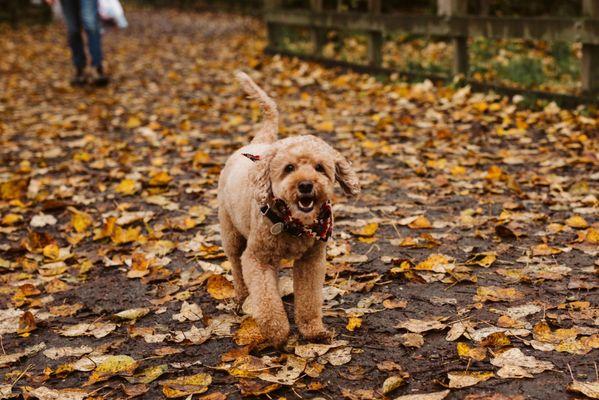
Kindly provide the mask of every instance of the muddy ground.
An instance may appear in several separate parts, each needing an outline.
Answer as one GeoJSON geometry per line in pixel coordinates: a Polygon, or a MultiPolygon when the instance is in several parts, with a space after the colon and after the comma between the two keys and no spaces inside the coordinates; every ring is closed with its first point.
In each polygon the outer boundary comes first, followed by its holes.
{"type": "MultiPolygon", "coordinates": [[[[168,374],[148,384],[140,399],[163,399],[161,380],[205,371],[213,377],[206,394],[221,392],[228,399],[240,399],[239,377],[216,368],[225,352],[238,347],[232,336],[214,336],[200,345],[168,342],[147,343],[122,322],[107,337],[65,337],[56,331],[81,322],[109,321],[119,311],[147,306],[152,311],[134,323],[135,328],[148,327],[171,333],[207,324],[214,315],[235,314],[232,298],[215,299],[202,284],[188,287],[181,280],[185,271],[202,272],[200,261],[223,264],[219,246],[215,202],[217,174],[229,153],[247,141],[258,114],[256,105],[245,99],[231,77],[235,69],[253,70],[253,76],[280,103],[283,135],[310,133],[321,135],[352,160],[363,182],[363,195],[350,201],[338,191],[334,253],[344,246],[345,260],[331,256],[327,285],[343,291],[325,305],[326,323],[352,348],[351,361],[337,366],[327,364],[317,378],[302,374],[293,385],[283,385],[264,396],[270,398],[386,398],[445,390],[450,371],[499,371],[489,361],[508,347],[518,347],[527,355],[553,363],[554,369],[523,379],[495,377],[467,388],[452,388],[446,399],[584,399],[584,395],[566,390],[572,380],[596,381],[598,301],[597,262],[597,196],[598,190],[597,117],[590,110],[524,109],[502,98],[424,84],[389,82],[288,59],[263,56],[264,28],[257,20],[241,16],[131,10],[129,30],[105,32],[105,54],[113,81],[107,89],[69,88],[70,67],[62,26],[1,28],[0,173],[3,182],[27,179],[27,188],[3,187],[0,213],[21,215],[17,222],[3,221],[0,242],[2,265],[0,308],[34,312],[37,327],[28,333],[7,328],[2,337],[2,354],[11,354],[44,341],[46,348],[87,345],[95,349],[111,343],[104,353],[129,355],[144,367],[169,363],[168,374]],[[509,335],[510,346],[489,347],[483,361],[457,355],[456,343],[478,344],[464,336],[452,342],[445,339],[449,328],[458,321],[469,321],[477,328],[499,326],[498,317],[511,306],[538,304],[542,310],[521,319],[529,336],[509,335]],[[156,240],[169,240],[177,246],[196,238],[190,248],[171,248],[166,265],[141,278],[128,277],[131,258],[156,240]],[[593,337],[596,343],[573,352],[536,350],[529,341],[545,342],[533,328],[545,320],[551,329],[574,328],[576,340],[593,337]],[[94,239],[93,229],[102,229],[108,217],[134,211],[153,211],[146,223],[138,220],[128,226],[139,227],[142,235],[122,244],[112,237],[94,239]],[[470,264],[464,276],[413,269],[432,254],[444,254],[452,265],[462,266],[482,252],[497,256],[490,268],[470,264]],[[427,320],[437,316],[446,317],[447,329],[424,332],[422,347],[405,347],[398,324],[408,318],[427,320]],[[23,243],[33,232],[49,234],[59,248],[71,246],[64,270],[56,271],[43,267],[59,259],[45,253],[44,247],[23,243]],[[379,299],[359,315],[361,326],[349,331],[346,311],[374,293],[382,299],[406,300],[405,308],[386,308],[379,299]],[[150,301],[187,291],[186,302],[199,304],[205,318],[198,322],[172,320],[183,302],[176,298],[159,305],[150,301]],[[405,383],[384,396],[381,392],[384,380],[399,372],[384,370],[382,362],[395,361],[405,373],[405,383]],[[513,288],[523,296],[484,301],[474,298],[481,287],[513,288]],[[72,208],[89,214],[94,222],[81,233],[72,227],[72,208]],[[142,185],[130,196],[114,188],[127,177],[142,185]],[[69,317],[52,314],[52,306],[81,304],[81,308],[69,317]],[[41,227],[31,226],[33,216],[52,215],[57,222],[41,227]],[[191,215],[196,223],[184,227],[166,222],[191,215]],[[181,349],[179,354],[157,356],[155,350],[168,346],[181,349]],[[415,226],[405,218],[425,216],[430,225],[415,226]],[[156,171],[167,171],[170,180],[151,183],[156,171]],[[361,226],[377,223],[374,234],[356,232],[361,226]],[[201,217],[189,210],[198,205],[206,206],[201,217]],[[421,245],[400,244],[406,238],[416,239],[421,245]],[[405,260],[409,273],[397,271],[405,260]],[[38,289],[25,294],[24,284],[38,289]],[[586,224],[568,219],[579,215],[586,224]]],[[[51,372],[76,358],[52,360],[40,352],[0,367],[0,383],[11,385],[14,398],[34,387],[81,388],[91,373],[74,371],[58,377],[51,372]]],[[[127,381],[117,376],[85,388],[101,399],[127,398],[127,381]]],[[[253,356],[280,356],[281,351],[255,346],[253,356]]],[[[291,317],[294,296],[284,298],[291,317]]],[[[293,353],[293,340],[286,352],[293,353]]]]}

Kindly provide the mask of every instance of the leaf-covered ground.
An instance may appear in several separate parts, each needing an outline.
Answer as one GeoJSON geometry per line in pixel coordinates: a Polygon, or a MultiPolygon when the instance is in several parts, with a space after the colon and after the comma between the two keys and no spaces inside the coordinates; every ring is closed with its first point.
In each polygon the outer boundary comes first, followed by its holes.
{"type": "MultiPolygon", "coordinates": [[[[69,88],[70,66],[62,26],[0,29],[0,65],[0,398],[79,399],[180,398],[237,399],[241,397],[352,399],[552,399],[597,398],[599,223],[597,218],[598,168],[597,117],[584,109],[569,112],[551,105],[540,111],[521,109],[504,98],[423,84],[383,83],[365,75],[345,73],[298,61],[262,55],[264,28],[257,20],[232,15],[184,14],[168,11],[132,11],[130,30],[105,34],[105,47],[113,82],[106,90],[69,88]],[[365,189],[357,201],[336,198],[336,232],[330,245],[325,307],[326,321],[337,333],[331,345],[309,344],[294,335],[283,352],[262,346],[254,321],[234,309],[228,264],[221,253],[216,214],[216,183],[221,166],[232,151],[245,143],[259,116],[258,106],[245,98],[230,76],[238,68],[246,69],[277,100],[282,111],[282,135],[314,133],[327,139],[354,162],[365,189]]],[[[293,306],[287,268],[282,268],[281,291],[290,312],[293,306]]]]}

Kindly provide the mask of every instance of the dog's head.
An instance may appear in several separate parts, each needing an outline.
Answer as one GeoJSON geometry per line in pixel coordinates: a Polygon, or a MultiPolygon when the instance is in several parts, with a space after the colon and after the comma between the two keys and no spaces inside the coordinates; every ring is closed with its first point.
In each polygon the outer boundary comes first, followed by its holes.
{"type": "Polygon", "coordinates": [[[307,224],[311,223],[316,217],[322,205],[332,199],[335,181],[339,182],[344,191],[349,195],[354,196],[360,192],[359,181],[349,161],[320,138],[313,136],[298,136],[277,141],[256,164],[252,177],[255,190],[255,198],[259,204],[265,204],[274,197],[284,200],[287,204],[293,217],[307,224]]]}

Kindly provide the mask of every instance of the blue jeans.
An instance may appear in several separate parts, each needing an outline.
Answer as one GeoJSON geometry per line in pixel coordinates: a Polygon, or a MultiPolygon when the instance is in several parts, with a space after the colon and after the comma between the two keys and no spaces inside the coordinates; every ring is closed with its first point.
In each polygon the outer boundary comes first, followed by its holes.
{"type": "Polygon", "coordinates": [[[98,0],[60,0],[67,27],[68,35],[68,42],[72,52],[72,57],[73,63],[77,69],[83,70],[87,63],[82,34],[82,28],[87,34],[89,52],[92,59],[92,65],[97,68],[101,68],[102,64],[101,33],[101,28],[100,19],[98,13],[98,0]]]}

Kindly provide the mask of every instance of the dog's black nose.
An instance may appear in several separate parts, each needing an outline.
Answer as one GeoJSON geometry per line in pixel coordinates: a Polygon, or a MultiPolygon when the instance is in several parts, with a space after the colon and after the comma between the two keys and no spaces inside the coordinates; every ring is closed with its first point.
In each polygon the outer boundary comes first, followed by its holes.
{"type": "Polygon", "coordinates": [[[312,192],[313,190],[313,183],[309,181],[303,181],[298,184],[299,193],[308,194],[312,192]]]}

